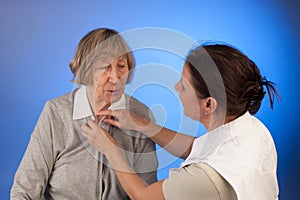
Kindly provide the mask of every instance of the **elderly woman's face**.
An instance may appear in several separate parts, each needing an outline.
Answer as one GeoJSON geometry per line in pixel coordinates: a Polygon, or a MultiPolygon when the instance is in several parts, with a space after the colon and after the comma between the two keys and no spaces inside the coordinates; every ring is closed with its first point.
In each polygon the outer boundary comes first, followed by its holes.
{"type": "Polygon", "coordinates": [[[122,56],[113,60],[108,62],[101,62],[95,66],[95,70],[93,76],[93,84],[95,105],[103,104],[104,102],[109,105],[119,100],[124,92],[128,77],[129,69],[126,56],[122,56]]]}

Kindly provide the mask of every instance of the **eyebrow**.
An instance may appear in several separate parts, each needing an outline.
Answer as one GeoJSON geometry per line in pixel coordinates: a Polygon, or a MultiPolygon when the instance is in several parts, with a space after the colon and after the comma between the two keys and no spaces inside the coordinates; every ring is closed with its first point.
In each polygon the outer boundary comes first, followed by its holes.
{"type": "Polygon", "coordinates": [[[96,69],[102,69],[107,68],[111,66],[111,64],[106,64],[108,65],[100,65],[95,68],[96,69]]]}
{"type": "Polygon", "coordinates": [[[118,62],[127,62],[127,59],[125,58],[118,58],[118,62]]]}

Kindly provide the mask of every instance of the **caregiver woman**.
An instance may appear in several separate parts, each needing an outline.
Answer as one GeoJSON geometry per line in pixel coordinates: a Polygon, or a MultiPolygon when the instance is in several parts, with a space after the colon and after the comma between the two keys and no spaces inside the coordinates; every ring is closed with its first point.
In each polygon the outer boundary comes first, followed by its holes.
{"type": "Polygon", "coordinates": [[[184,109],[185,115],[202,123],[206,128],[208,132],[203,136],[196,138],[169,130],[125,110],[113,111],[108,110],[99,112],[99,116],[114,116],[106,118],[105,122],[117,127],[142,132],[175,156],[186,159],[179,169],[168,178],[149,185],[134,172],[125,161],[122,151],[118,147],[112,137],[92,120],[82,126],[82,133],[98,151],[103,152],[111,164],[122,186],[131,199],[145,199],[190,200],[194,199],[217,200],[252,199],[267,200],[278,199],[278,186],[276,173],[277,163],[277,155],[273,140],[268,130],[259,119],[253,116],[259,109],[265,94],[264,88],[266,88],[270,101],[271,108],[273,108],[274,95],[279,96],[272,83],[261,76],[259,70],[253,61],[238,50],[228,45],[220,44],[202,45],[191,51],[187,57],[182,73],[182,77],[175,87],[179,93],[184,109]],[[215,65],[220,74],[212,72],[215,65]],[[223,83],[223,89],[218,83],[221,79],[223,83]]]}

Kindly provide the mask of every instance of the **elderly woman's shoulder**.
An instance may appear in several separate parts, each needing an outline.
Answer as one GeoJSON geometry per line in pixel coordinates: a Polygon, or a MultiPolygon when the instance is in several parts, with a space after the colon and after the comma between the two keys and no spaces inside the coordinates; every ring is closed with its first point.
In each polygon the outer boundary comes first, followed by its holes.
{"type": "Polygon", "coordinates": [[[46,106],[47,106],[61,110],[69,109],[72,108],[74,100],[74,95],[75,91],[73,91],[62,95],[49,100],[46,102],[46,106]]]}
{"type": "Polygon", "coordinates": [[[145,117],[147,117],[145,116],[153,118],[151,110],[149,109],[147,105],[146,105],[136,98],[127,94],[125,94],[126,103],[126,107],[131,111],[132,111],[141,116],[145,117]]]}
{"type": "Polygon", "coordinates": [[[130,108],[128,109],[133,109],[137,107],[137,108],[141,109],[141,108],[145,109],[149,109],[146,105],[136,98],[127,94],[125,94],[126,104],[127,104],[126,106],[130,108]]]}

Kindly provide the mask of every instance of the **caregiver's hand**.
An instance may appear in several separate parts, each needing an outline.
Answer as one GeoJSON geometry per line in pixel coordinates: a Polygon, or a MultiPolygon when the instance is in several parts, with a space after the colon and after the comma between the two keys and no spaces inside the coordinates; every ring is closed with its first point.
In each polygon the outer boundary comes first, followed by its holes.
{"type": "Polygon", "coordinates": [[[146,118],[141,117],[136,114],[125,109],[122,109],[118,110],[107,110],[99,111],[96,115],[100,118],[107,116],[103,121],[104,122],[122,129],[129,130],[133,130],[141,132],[145,132],[144,131],[150,123],[150,120],[146,118]]]}
{"type": "Polygon", "coordinates": [[[112,152],[112,148],[118,149],[115,141],[107,131],[101,127],[94,121],[90,119],[89,119],[87,123],[85,123],[81,126],[82,134],[85,137],[89,140],[90,144],[94,147],[100,152],[101,152],[106,155],[111,152],[112,152]]]}

